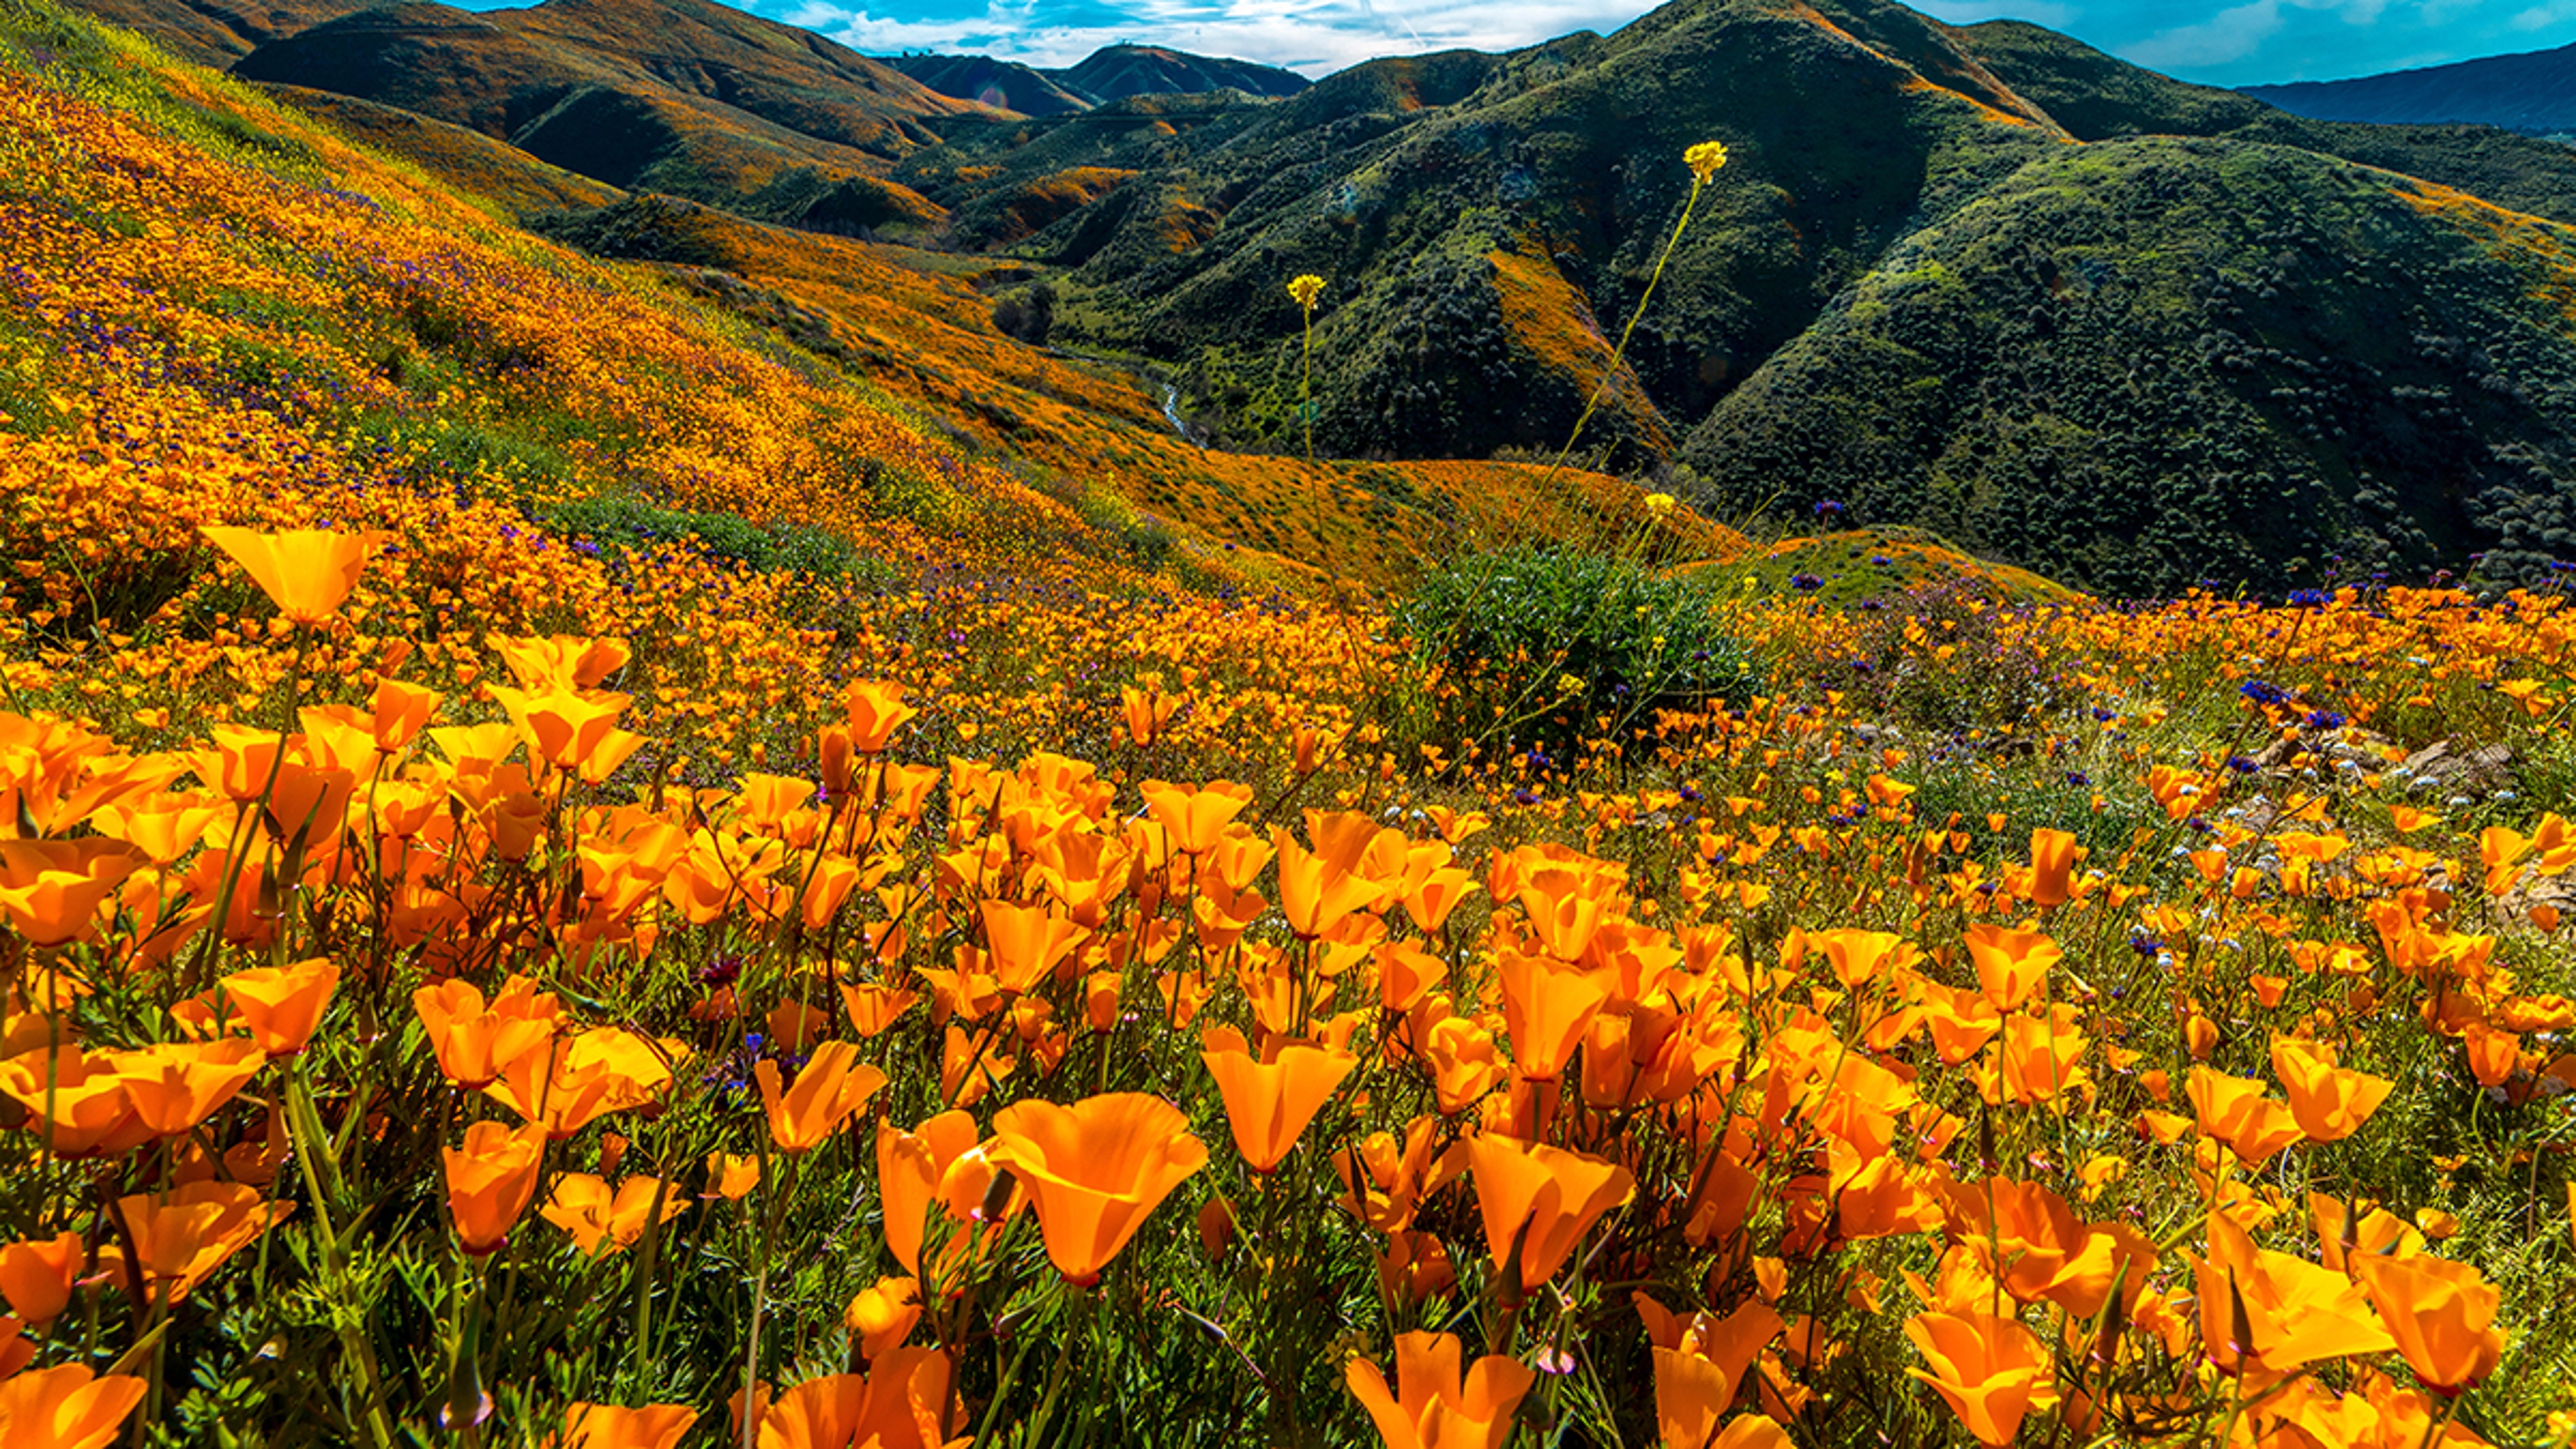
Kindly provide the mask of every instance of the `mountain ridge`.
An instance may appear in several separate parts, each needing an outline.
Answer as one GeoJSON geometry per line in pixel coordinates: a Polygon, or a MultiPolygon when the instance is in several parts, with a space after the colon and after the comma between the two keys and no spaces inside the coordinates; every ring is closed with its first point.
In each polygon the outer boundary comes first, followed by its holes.
{"type": "Polygon", "coordinates": [[[2299,115],[2324,120],[2387,123],[2465,123],[2489,125],[2532,135],[2576,134],[2576,44],[2544,50],[2514,53],[2328,81],[2310,81],[2240,87],[2242,93],[2299,115]]]}

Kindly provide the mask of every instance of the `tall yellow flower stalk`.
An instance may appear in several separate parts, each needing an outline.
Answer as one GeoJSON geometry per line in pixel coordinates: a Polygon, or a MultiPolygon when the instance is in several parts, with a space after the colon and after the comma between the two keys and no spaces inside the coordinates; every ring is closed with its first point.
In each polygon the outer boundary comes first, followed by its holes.
{"type": "Polygon", "coordinates": [[[1727,163],[1727,150],[1721,142],[1710,140],[1687,147],[1683,157],[1694,179],[1684,208],[1617,343],[1610,364],[1590,394],[1567,441],[1550,467],[1547,479],[1561,469],[1624,362],[1624,350],[1646,308],[1672,254],[1687,227],[1699,196],[1717,171],[1727,163]]]}
{"type": "Polygon", "coordinates": [[[1321,276],[1309,273],[1296,276],[1288,284],[1288,291],[1301,307],[1303,318],[1303,337],[1301,361],[1301,417],[1304,424],[1305,450],[1309,463],[1314,459],[1311,394],[1311,340],[1313,311],[1325,283],[1321,276]]]}

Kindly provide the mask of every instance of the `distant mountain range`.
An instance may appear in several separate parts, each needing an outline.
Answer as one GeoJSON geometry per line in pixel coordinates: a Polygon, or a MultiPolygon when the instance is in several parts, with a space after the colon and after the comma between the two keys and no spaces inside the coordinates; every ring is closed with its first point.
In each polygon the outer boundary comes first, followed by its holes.
{"type": "Polygon", "coordinates": [[[2495,577],[2534,576],[2576,543],[2576,151],[2498,129],[2305,119],[2250,95],[2176,82],[2020,21],[1950,27],[1888,0],[1676,0],[1606,37],[1583,32],[1503,55],[1461,51],[1369,61],[1309,86],[1283,71],[1123,46],[1057,72],[957,56],[878,59],[705,0],[561,0],[480,15],[420,2],[302,21],[281,9],[211,21],[204,0],[90,0],[100,8],[171,7],[156,32],[528,215],[552,235],[605,255],[721,267],[689,213],[631,195],[659,191],[755,219],[915,242],[977,279],[994,337],[1149,360],[1175,388],[1168,411],[1220,449],[1285,452],[1302,447],[1300,313],[1284,283],[1304,271],[1327,279],[1313,328],[1314,444],[1341,458],[1553,457],[1592,390],[1610,380],[1579,457],[1644,474],[1722,518],[1807,519],[1822,502],[1868,524],[1917,525],[2100,593],[2158,595],[2205,580],[2277,591],[2375,571],[2420,575],[2478,552],[2495,577]],[[1640,301],[1691,188],[1683,148],[1713,138],[1729,147],[1614,374],[1611,342],[1640,301]]]}
{"type": "Polygon", "coordinates": [[[1232,89],[1257,98],[1295,95],[1312,84],[1294,71],[1244,61],[1205,57],[1159,47],[1121,44],[1105,47],[1070,68],[1040,68],[979,55],[968,56],[916,53],[884,57],[884,62],[945,95],[1035,116],[1063,114],[1138,95],[1192,94],[1232,89]]]}
{"type": "Polygon", "coordinates": [[[2244,87],[2241,92],[2301,116],[2330,120],[2388,123],[2475,122],[2534,135],[2576,135],[2576,44],[2549,50],[2505,55],[2342,80],[2244,87]]]}

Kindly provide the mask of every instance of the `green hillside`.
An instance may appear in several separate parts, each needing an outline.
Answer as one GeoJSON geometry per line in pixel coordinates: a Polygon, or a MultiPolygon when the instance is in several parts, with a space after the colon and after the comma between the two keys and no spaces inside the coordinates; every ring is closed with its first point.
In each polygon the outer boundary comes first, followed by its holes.
{"type": "Polygon", "coordinates": [[[2541,248],[2576,241],[2576,233],[2384,172],[2285,147],[2151,137],[2050,155],[1904,243],[1696,429],[1682,452],[1720,509],[1798,512],[1832,499],[1865,521],[1922,523],[1999,557],[2049,560],[2058,578],[2113,595],[2173,592],[2204,578],[2287,589],[2382,570],[2418,576],[2487,547],[2496,572],[2526,571],[2569,543],[2566,480],[2576,475],[2576,347],[2564,310],[2570,274],[2541,248]]]}

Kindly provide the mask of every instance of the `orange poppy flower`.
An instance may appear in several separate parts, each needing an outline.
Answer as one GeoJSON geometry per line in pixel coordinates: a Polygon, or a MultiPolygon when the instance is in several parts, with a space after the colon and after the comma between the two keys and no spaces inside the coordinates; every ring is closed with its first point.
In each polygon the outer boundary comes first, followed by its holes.
{"type": "Polygon", "coordinates": [[[2224,1372],[2281,1374],[2326,1358],[2380,1353],[2395,1345],[2385,1325],[2375,1319],[2363,1290],[2343,1275],[2288,1253],[2259,1248],[2233,1214],[2223,1209],[2207,1218],[2208,1257],[2195,1263],[2201,1335],[2209,1359],[2224,1372]]]}
{"type": "Polygon", "coordinates": [[[147,1385],[142,1378],[114,1374],[97,1377],[85,1365],[69,1364],[49,1369],[25,1371],[0,1381],[0,1442],[40,1449],[102,1449],[116,1438],[121,1425],[143,1398],[147,1385]]]}
{"type": "Polygon", "coordinates": [[[2062,951],[2045,933],[2013,930],[1989,922],[1969,926],[1964,938],[1985,996],[2000,1011],[2010,1012],[2035,995],[2045,983],[2048,972],[2062,957],[2062,951]]]}
{"type": "Polygon", "coordinates": [[[513,1062],[549,1043],[560,1019],[555,995],[538,991],[526,977],[512,975],[488,1005],[474,985],[459,978],[415,991],[413,1001],[444,1074],[457,1086],[472,1089],[489,1085],[513,1062]]]}
{"type": "Polygon", "coordinates": [[[1028,1187],[1050,1257],[1061,1274],[1078,1285],[1092,1284],[1165,1196],[1206,1163],[1206,1150],[1178,1109],[1156,1097],[1135,1093],[1111,1093],[1088,1098],[1069,1107],[1037,1100],[1016,1101],[995,1114],[993,1158],[1028,1187]]]}
{"type": "Polygon", "coordinates": [[[64,1312],[88,1256],[82,1235],[67,1231],[51,1239],[27,1240],[0,1246],[0,1294],[18,1316],[40,1329],[64,1312]]]}
{"type": "Polygon", "coordinates": [[[602,780],[644,743],[641,737],[619,728],[618,721],[629,697],[612,693],[577,693],[564,689],[538,695],[495,685],[487,690],[505,709],[528,746],[532,756],[558,768],[575,770],[591,781],[602,780]]]}
{"type": "Polygon", "coordinates": [[[1905,1332],[1931,1368],[1907,1367],[1906,1374],[1935,1388],[1974,1437],[1987,1446],[2007,1446],[2014,1440],[2034,1393],[2050,1373],[2048,1351],[2028,1328],[2011,1319],[1984,1314],[1924,1313],[1906,1321],[1905,1332]]]}
{"type": "Polygon", "coordinates": [[[1003,991],[1017,993],[1030,991],[1050,977],[1088,933],[1082,926],[1050,912],[1045,905],[1020,905],[988,899],[980,904],[980,913],[985,926],[989,969],[1003,991]]]}
{"type": "Polygon", "coordinates": [[[881,1120],[877,1134],[877,1157],[883,1230],[891,1253],[916,1278],[922,1275],[921,1254],[931,1205],[940,1203],[954,1223],[969,1224],[983,1200],[994,1173],[991,1165],[979,1150],[981,1138],[975,1120],[962,1110],[937,1114],[909,1133],[881,1120]]]}
{"type": "Polygon", "coordinates": [[[1462,1113],[1491,1090],[1504,1074],[1504,1063],[1491,1036],[1465,1017],[1445,1016],[1433,1023],[1423,1039],[1420,1058],[1431,1073],[1438,1110],[1447,1117],[1462,1113]]]}
{"type": "Polygon", "coordinates": [[[223,977],[219,983],[232,1011],[239,1016],[256,1044],[271,1058],[295,1055],[306,1047],[337,986],[341,973],[339,966],[327,957],[316,957],[285,967],[254,967],[223,977]]]}
{"type": "Polygon", "coordinates": [[[2395,1087],[2392,1080],[2338,1067],[2335,1050],[2326,1044],[2279,1038],[2272,1044],[2271,1059],[2298,1127],[2314,1142],[2331,1142],[2352,1135],[2378,1108],[2395,1087]]]}
{"type": "Polygon", "coordinates": [[[948,1359],[935,1348],[897,1348],[876,1361],[868,1374],[841,1374],[808,1381],[771,1397],[759,1416],[756,1442],[760,1449],[846,1449],[855,1444],[881,1449],[940,1449],[951,1405],[948,1359]]]}
{"type": "Polygon", "coordinates": [[[656,1199],[660,1199],[660,1221],[668,1222],[688,1206],[689,1199],[657,1179],[645,1176],[628,1177],[612,1190],[602,1178],[590,1174],[574,1173],[560,1175],[540,1215],[572,1235],[577,1249],[586,1256],[596,1255],[605,1241],[613,1252],[630,1246],[639,1239],[654,1216],[656,1199]]]}
{"type": "Polygon", "coordinates": [[[760,1175],[760,1166],[757,1157],[731,1154],[719,1150],[709,1153],[707,1160],[709,1182],[708,1195],[728,1200],[739,1200],[757,1186],[760,1175]]]}
{"type": "Polygon", "coordinates": [[[1267,1174],[1283,1161],[1309,1123],[1358,1063],[1349,1052],[1304,1043],[1274,1044],[1261,1061],[1254,1060],[1241,1033],[1221,1026],[1204,1035],[1202,1061],[1218,1085],[1234,1140],[1246,1164],[1256,1173],[1267,1174]]]}
{"type": "Polygon", "coordinates": [[[2044,907],[2054,907],[2065,903],[2071,896],[2071,878],[2076,859],[2077,842],[2074,835],[2060,830],[2041,828],[2031,832],[2031,876],[2027,894],[2032,903],[2044,907]]]}
{"type": "Polygon", "coordinates": [[[549,1449],[672,1449],[697,1419],[697,1410],[684,1405],[662,1404],[631,1408],[576,1402],[568,1405],[562,1434],[549,1441],[549,1449]]]}
{"type": "Polygon", "coordinates": [[[539,1179],[547,1136],[543,1125],[532,1123],[514,1130],[498,1122],[484,1121],[468,1127],[461,1148],[441,1149],[451,1212],[461,1245],[473,1256],[485,1256],[502,1246],[510,1229],[531,1202],[539,1179]]]}
{"type": "Polygon", "coordinates": [[[1491,1134],[1474,1137],[1465,1144],[1492,1259],[1497,1269],[1508,1269],[1516,1259],[1523,1289],[1533,1289],[1547,1281],[1567,1259],[1579,1239],[1605,1213],[1631,1198],[1635,1179],[1626,1167],[1544,1144],[1527,1144],[1491,1134]]]}
{"type": "Polygon", "coordinates": [[[1456,1335],[1412,1332],[1396,1335],[1397,1384],[1391,1393],[1383,1372],[1373,1360],[1355,1357],[1345,1368],[1345,1384],[1370,1415],[1387,1449],[1500,1449],[1512,1430],[1515,1410],[1535,1381],[1535,1371],[1511,1358],[1499,1355],[1483,1356],[1461,1374],[1462,1342],[1456,1335]]]}
{"type": "MultiPolygon", "coordinates": [[[[146,1299],[167,1288],[171,1302],[178,1302],[234,1253],[294,1211],[291,1203],[265,1203],[257,1190],[245,1185],[200,1181],[182,1185],[161,1198],[142,1193],[119,1198],[115,1205],[146,1299]]],[[[111,1255],[101,1252],[102,1267],[111,1255]]]]}
{"type": "Polygon", "coordinates": [[[1806,939],[1811,948],[1821,949],[1833,969],[1837,981],[1847,989],[1859,987],[1891,969],[1910,964],[1920,955],[1903,937],[1892,933],[1847,928],[1810,933],[1806,939]]]}
{"type": "Polygon", "coordinates": [[[850,1042],[834,1041],[821,1044],[798,1074],[795,1082],[782,1091],[780,1071],[775,1061],[765,1058],[755,1064],[754,1073],[767,1111],[772,1140],[782,1151],[801,1154],[822,1142],[887,1081],[881,1070],[857,1061],[857,1047],[850,1042]]]}
{"type": "Polygon", "coordinates": [[[862,1038],[872,1038],[891,1028],[919,999],[918,993],[871,983],[841,983],[840,991],[854,1029],[862,1038]]]}
{"type": "Polygon", "coordinates": [[[1212,781],[1194,790],[1157,781],[1148,781],[1140,788],[1153,819],[1168,832],[1174,850],[1200,856],[1214,849],[1229,825],[1254,799],[1252,787],[1228,781],[1212,781]]]}
{"type": "Polygon", "coordinates": [[[205,526],[199,530],[206,539],[244,568],[285,617],[304,624],[322,623],[334,615],[357,583],[368,555],[381,540],[381,534],[345,533],[322,529],[298,529],[267,533],[245,528],[205,526]]]}
{"type": "Polygon", "coordinates": [[[1519,1074],[1533,1081],[1552,1081],[1562,1074],[1593,1020],[1609,998],[1609,987],[1598,974],[1574,969],[1546,955],[1531,955],[1505,948],[1497,960],[1506,1021],[1519,1074]]]}
{"type": "Polygon", "coordinates": [[[675,1043],[658,1043],[621,1028],[602,1027],[552,1041],[550,1049],[523,1053],[511,1060],[500,1080],[485,1087],[485,1094],[529,1120],[546,1124],[552,1139],[561,1142],[604,1114],[649,1106],[672,1078],[664,1054],[686,1052],[675,1043]]]}
{"type": "Polygon", "coordinates": [[[886,1277],[852,1298],[843,1315],[843,1326],[860,1338],[862,1355],[869,1360],[877,1360],[901,1345],[917,1324],[923,1312],[919,1284],[914,1278],[886,1277]]]}
{"type": "Polygon", "coordinates": [[[882,753],[890,744],[894,734],[902,725],[918,715],[918,710],[903,703],[903,688],[898,685],[880,681],[863,681],[852,684],[842,698],[852,745],[860,753],[873,756],[882,753]]]}
{"type": "Polygon", "coordinates": [[[1714,1445],[1735,1446],[1763,1441],[1734,1438],[1720,1432],[1720,1420],[1734,1401],[1742,1375],[1762,1350],[1786,1326],[1777,1311],[1758,1301],[1747,1302],[1722,1319],[1703,1312],[1684,1317],[1671,1313],[1642,1292],[1632,1298],[1646,1326],[1652,1347],[1658,1424],[1664,1449],[1710,1449],[1714,1445]]]}
{"type": "Polygon", "coordinates": [[[1937,1053],[1946,1065],[1957,1066],[1976,1056],[2003,1027],[2004,1018],[1989,999],[1979,993],[1951,988],[1928,979],[1919,983],[1923,996],[1924,1021],[1928,1024],[1937,1053]]]}
{"type": "Polygon", "coordinates": [[[143,854],[126,842],[102,837],[88,837],[76,840],[0,839],[0,914],[36,947],[59,947],[81,938],[119,885],[146,862],[143,854]]]}
{"type": "Polygon", "coordinates": [[[2259,1166],[2280,1150],[2300,1140],[2301,1128],[2285,1104],[2265,1097],[2261,1081],[2219,1073],[2205,1067],[2193,1067],[2185,1090],[2197,1113],[2197,1123],[2202,1134],[2224,1144],[2243,1162],[2259,1166]]]}
{"type": "Polygon", "coordinates": [[[2352,1271],[2369,1295],[2400,1354],[2422,1383],[2448,1397],[2485,1380],[2499,1365],[2507,1336],[2491,1324],[2502,1294],[2473,1265],[2429,1256],[2395,1257],[2367,1254],[2352,1259],[2352,1271]]]}
{"type": "Polygon", "coordinates": [[[1273,841],[1278,860],[1281,907],[1293,932],[1303,939],[1316,940],[1353,913],[1375,908],[1381,892],[1375,883],[1334,862],[1326,853],[1306,850],[1286,828],[1274,828],[1273,841]]]}

